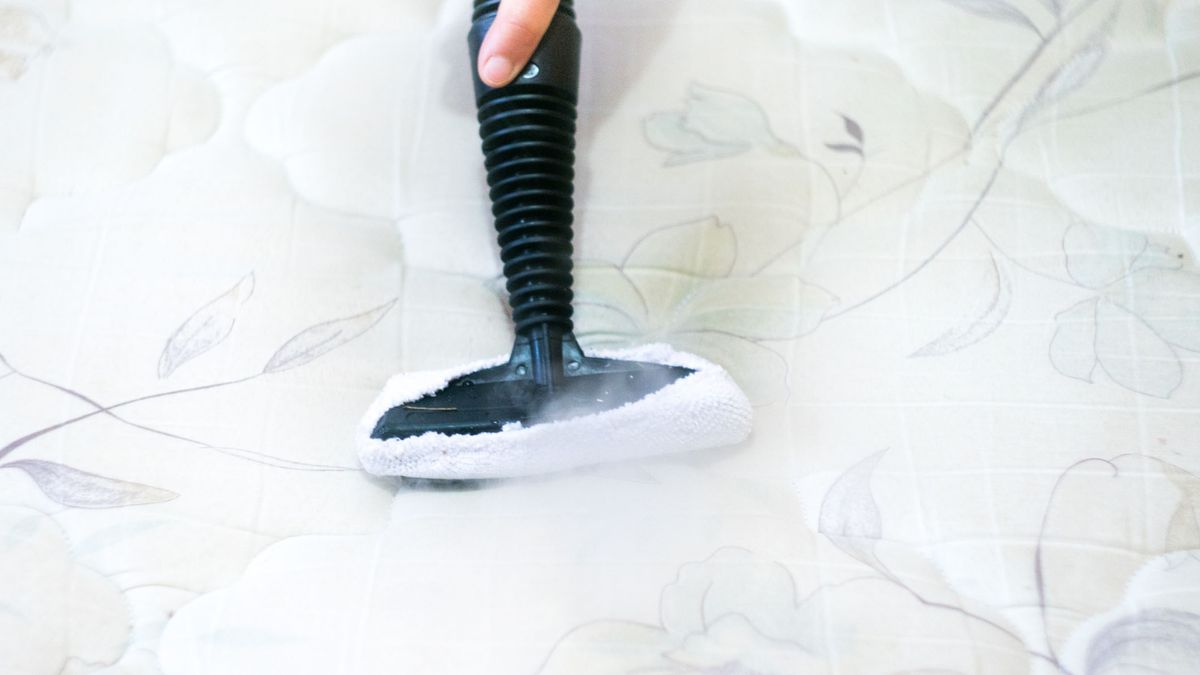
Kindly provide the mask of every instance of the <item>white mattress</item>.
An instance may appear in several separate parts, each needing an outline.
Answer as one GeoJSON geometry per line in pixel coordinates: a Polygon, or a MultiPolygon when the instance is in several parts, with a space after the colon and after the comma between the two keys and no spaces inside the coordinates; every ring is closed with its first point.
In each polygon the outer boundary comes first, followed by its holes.
{"type": "Polygon", "coordinates": [[[358,469],[350,438],[360,413],[392,372],[486,359],[509,347],[464,52],[467,0],[107,0],[7,0],[0,9],[0,446],[0,672],[198,675],[269,673],[1200,673],[1200,239],[1200,3],[1195,0],[579,0],[585,42],[578,192],[579,333],[593,347],[665,341],[725,365],[756,401],[756,434],[742,448],[463,490],[372,479],[358,469]]]}

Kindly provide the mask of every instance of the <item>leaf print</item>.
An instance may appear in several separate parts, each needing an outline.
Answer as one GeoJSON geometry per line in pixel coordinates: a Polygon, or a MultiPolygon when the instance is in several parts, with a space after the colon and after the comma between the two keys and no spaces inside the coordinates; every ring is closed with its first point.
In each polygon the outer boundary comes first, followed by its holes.
{"type": "Polygon", "coordinates": [[[232,288],[196,311],[180,326],[168,340],[160,356],[158,367],[159,379],[165,379],[186,362],[214,348],[227,338],[233,329],[238,312],[253,293],[255,284],[254,274],[250,273],[244,277],[232,288]]]}
{"type": "Polygon", "coordinates": [[[943,0],[975,15],[1007,22],[1027,28],[1040,35],[1039,31],[1036,26],[1026,15],[1007,0],[943,0]]]}
{"type": "Polygon", "coordinates": [[[993,255],[990,260],[986,282],[987,289],[984,293],[984,298],[963,322],[949,329],[937,338],[912,354],[911,357],[943,356],[964,349],[981,341],[993,333],[1002,324],[1008,313],[1012,302],[1012,289],[1006,270],[993,255]]]}
{"type": "Polygon", "coordinates": [[[727,548],[716,551],[706,560],[688,563],[680,568],[675,581],[663,588],[659,601],[659,619],[666,632],[681,638],[705,633],[724,617],[739,616],[749,621],[757,633],[776,640],[789,640],[811,635],[809,617],[797,605],[797,586],[791,572],[779,563],[743,549],[727,548]]]}
{"type": "Polygon", "coordinates": [[[651,232],[636,242],[622,264],[623,269],[637,268],[660,269],[702,277],[724,277],[729,275],[737,258],[737,239],[732,228],[715,217],[709,217],[704,219],[660,228],[651,232]]]}
{"type": "Polygon", "coordinates": [[[1200,490],[1187,490],[1169,521],[1166,535],[1165,550],[1169,552],[1178,551],[1188,551],[1200,548],[1200,517],[1198,513],[1200,506],[1197,502],[1197,496],[1200,490]]]}
{"type": "Polygon", "coordinates": [[[646,321],[646,309],[640,291],[620,268],[605,262],[581,261],[574,269],[576,316],[582,332],[597,331],[606,332],[637,333],[641,331],[646,321]]]}
{"type": "Polygon", "coordinates": [[[772,131],[766,114],[758,104],[744,95],[694,83],[689,88],[684,110],[657,113],[645,118],[643,128],[647,141],[653,146],[672,153],[665,163],[669,166],[736,155],[757,147],[778,156],[795,157],[800,154],[796,148],[776,137],[772,131]]]}
{"type": "Polygon", "coordinates": [[[1106,294],[1107,298],[1138,316],[1166,341],[1175,346],[1192,351],[1200,351],[1200,274],[1188,271],[1145,267],[1114,283],[1106,294]]]}
{"type": "Polygon", "coordinates": [[[687,106],[684,119],[686,127],[712,142],[721,143],[748,142],[778,154],[787,155],[796,153],[795,149],[775,136],[771,129],[766,113],[758,103],[742,94],[694,83],[689,87],[687,106]]]}
{"type": "Polygon", "coordinates": [[[885,450],[869,456],[843,473],[827,492],[821,504],[818,522],[818,531],[828,537],[843,552],[876,569],[882,569],[882,565],[875,556],[874,547],[882,535],[881,512],[873,496],[871,481],[876,467],[887,451],[885,450]]]}
{"type": "Polygon", "coordinates": [[[754,405],[767,405],[787,396],[787,362],[780,354],[743,335],[761,336],[808,333],[817,326],[835,299],[820,288],[804,284],[792,277],[759,277],[708,280],[655,270],[631,270],[626,277],[613,268],[585,268],[576,305],[577,336],[587,349],[624,348],[652,342],[664,342],[722,365],[746,392],[754,405]],[[736,307],[728,305],[734,289],[765,300],[756,306],[736,307]],[[796,306],[779,307],[777,301],[782,297],[796,297],[796,306]],[[799,291],[774,289],[778,283],[799,285],[799,291]],[[733,323],[742,316],[748,316],[754,321],[753,327],[733,323]],[[642,298],[648,298],[656,311],[646,314],[642,298]],[[630,277],[637,283],[625,285],[630,277]],[[669,298],[677,298],[677,304],[672,305],[669,298]]]}
{"type": "Polygon", "coordinates": [[[838,142],[825,143],[825,147],[835,152],[854,154],[863,157],[864,134],[860,125],[853,119],[843,114],[841,116],[845,132],[855,141],[854,143],[838,142]]]}
{"type": "Polygon", "coordinates": [[[1057,101],[1086,84],[1096,72],[1106,56],[1106,47],[1103,39],[1085,44],[1079,49],[1048,78],[1035,98],[1035,104],[1042,106],[1057,101]]]}
{"type": "Polygon", "coordinates": [[[624,275],[628,277],[638,292],[641,307],[645,307],[643,327],[648,336],[664,336],[672,331],[675,325],[686,317],[685,311],[688,299],[699,289],[724,277],[709,278],[670,270],[647,267],[628,267],[623,270],[624,275]]]}
{"type": "Polygon", "coordinates": [[[759,343],[740,336],[732,332],[681,332],[670,335],[670,344],[680,350],[698,355],[722,366],[745,392],[754,406],[761,407],[784,400],[789,394],[787,378],[788,372],[788,362],[781,354],[759,343]]]}
{"type": "Polygon", "coordinates": [[[719,159],[736,155],[750,150],[752,145],[745,141],[725,143],[707,140],[702,135],[687,128],[684,112],[671,111],[651,115],[643,123],[643,130],[648,143],[656,148],[672,153],[665,162],[665,166],[675,166],[694,162],[719,159]]]}
{"type": "Polygon", "coordinates": [[[1149,608],[1111,622],[1098,631],[1089,644],[1086,659],[1086,674],[1091,675],[1133,672],[1156,673],[1193,673],[1200,660],[1200,615],[1190,612],[1165,608],[1149,608]]]}
{"type": "Polygon", "coordinates": [[[1200,547],[1200,477],[1172,463],[1160,460],[1163,472],[1180,493],[1179,501],[1168,523],[1164,548],[1164,552],[1191,551],[1200,547]]]}
{"type": "Polygon", "coordinates": [[[277,350],[263,369],[263,373],[274,373],[302,366],[349,342],[365,333],[377,323],[390,311],[398,300],[393,300],[385,304],[357,315],[315,325],[301,332],[289,340],[277,350]]]}
{"type": "Polygon", "coordinates": [[[1106,55],[1106,39],[1107,28],[1102,28],[1092,39],[1081,46],[1062,64],[1050,74],[1028,104],[1023,109],[1011,127],[1011,136],[1023,129],[1031,118],[1047,106],[1060,100],[1086,84],[1098,70],[1106,55]]]}
{"type": "Polygon", "coordinates": [[[827,291],[790,275],[730,276],[737,257],[737,238],[733,229],[715,217],[656,229],[635,243],[620,266],[583,260],[576,268],[577,336],[586,348],[616,348],[657,342],[666,343],[721,364],[747,393],[754,405],[764,405],[786,398],[788,363],[783,356],[754,340],[790,339],[813,331],[838,300],[827,291]]]}
{"type": "Polygon", "coordinates": [[[734,277],[715,280],[696,289],[689,297],[682,311],[685,315],[676,325],[677,331],[729,331],[735,328],[739,336],[756,340],[789,340],[808,334],[817,328],[836,301],[835,296],[822,288],[803,282],[797,276],[774,276],[734,277]]]}
{"type": "Polygon", "coordinates": [[[825,147],[835,152],[856,154],[861,157],[863,156],[863,151],[859,146],[850,144],[840,143],[826,143],[825,147]]]}
{"type": "Polygon", "coordinates": [[[1182,382],[1182,364],[1170,345],[1143,320],[1128,310],[1107,300],[1101,300],[1097,306],[1096,353],[1100,366],[1114,382],[1132,391],[1161,398],[1169,398],[1182,382]]]}
{"type": "Polygon", "coordinates": [[[611,673],[641,673],[645,675],[681,675],[685,673],[757,673],[777,675],[814,672],[824,661],[816,656],[827,636],[813,628],[828,620],[824,604],[800,602],[796,580],[786,566],[744,549],[730,547],[718,550],[706,560],[687,563],[680,568],[674,581],[663,588],[659,600],[659,621],[655,624],[603,619],[578,626],[562,636],[538,672],[546,674],[611,673]]]}
{"type": "Polygon", "coordinates": [[[78,508],[97,509],[155,504],[170,501],[178,497],[176,493],[156,487],[112,478],[84,471],[62,464],[40,460],[16,460],[0,466],[4,468],[18,469],[26,473],[46,496],[61,505],[78,508]]]}
{"type": "Polygon", "coordinates": [[[857,143],[860,148],[865,144],[864,132],[858,122],[848,116],[843,114],[841,116],[844,122],[844,127],[846,131],[857,143]]]}
{"type": "MultiPolygon", "coordinates": [[[[789,565],[741,548],[726,547],[704,560],[683,565],[660,595],[658,621],[603,619],[575,626],[561,636],[537,672],[543,675],[613,674],[664,675],[802,675],[828,672],[836,660],[837,672],[903,675],[964,675],[978,660],[973,651],[945,658],[927,650],[875,649],[880,640],[939,645],[964,644],[969,647],[978,641],[978,624],[1009,633],[1001,622],[972,613],[958,600],[932,599],[895,578],[849,571],[834,581],[812,572],[794,576],[789,565]],[[861,583],[871,586],[856,594],[847,587],[861,583]],[[863,598],[871,606],[864,612],[863,598]]],[[[999,663],[992,659],[983,672],[1026,672],[1030,660],[1017,636],[1009,634],[995,651],[1010,654],[999,663]]]]}
{"type": "Polygon", "coordinates": [[[1116,228],[1105,227],[1083,222],[1073,224],[1064,232],[1062,243],[1067,271],[1070,277],[1078,283],[1089,288],[1100,288],[1136,270],[1149,267],[1168,268],[1177,268],[1182,265],[1165,247],[1151,243],[1145,235],[1116,228]]]}
{"type": "Polygon", "coordinates": [[[580,301],[577,296],[574,302],[574,320],[576,327],[575,336],[587,346],[621,345],[626,346],[637,343],[644,330],[642,324],[637,322],[619,306],[607,304],[602,301],[580,301]]]}
{"type": "Polygon", "coordinates": [[[734,613],[718,617],[702,632],[686,636],[681,646],[667,655],[673,662],[688,667],[688,673],[767,673],[780,675],[809,672],[812,647],[792,640],[776,639],[764,634],[744,614],[734,613]]]}
{"type": "Polygon", "coordinates": [[[1056,330],[1050,344],[1050,358],[1053,365],[1063,375],[1091,383],[1098,363],[1095,344],[1096,338],[1096,311],[1099,300],[1094,297],[1074,305],[1055,316],[1056,330]]]}

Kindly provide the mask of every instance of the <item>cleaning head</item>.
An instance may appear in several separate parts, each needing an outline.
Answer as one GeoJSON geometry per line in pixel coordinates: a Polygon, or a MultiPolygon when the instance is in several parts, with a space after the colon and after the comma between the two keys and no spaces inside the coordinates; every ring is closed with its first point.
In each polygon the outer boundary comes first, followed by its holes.
{"type": "MultiPolygon", "coordinates": [[[[749,434],[751,414],[747,399],[723,370],[708,362],[658,345],[630,352],[584,355],[572,332],[572,251],[574,148],[580,37],[571,0],[563,0],[529,66],[513,84],[494,90],[475,78],[476,100],[490,193],[516,334],[512,355],[464,370],[396,376],[369,412],[359,435],[363,465],[376,474],[448,479],[500,477],[546,472],[624,458],[737,443],[749,434]]],[[[474,58],[496,13],[497,0],[477,0],[469,41],[474,58]]]]}

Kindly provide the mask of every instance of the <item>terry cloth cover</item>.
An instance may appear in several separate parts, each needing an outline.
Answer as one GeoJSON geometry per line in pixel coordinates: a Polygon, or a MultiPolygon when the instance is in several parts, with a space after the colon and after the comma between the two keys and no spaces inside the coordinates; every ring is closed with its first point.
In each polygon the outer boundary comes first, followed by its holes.
{"type": "Polygon", "coordinates": [[[360,423],[357,434],[361,463],[372,474],[439,479],[475,479],[539,474],[618,460],[735,444],[745,439],[751,431],[752,411],[749,400],[722,368],[696,356],[675,351],[665,344],[656,344],[633,349],[595,352],[595,356],[619,360],[646,361],[690,368],[695,372],[637,401],[613,409],[554,422],[523,427],[516,423],[495,434],[449,435],[432,432],[404,439],[381,440],[370,437],[377,420],[390,409],[440,390],[457,377],[506,362],[507,356],[448,370],[402,373],[392,377],[360,423]]]}

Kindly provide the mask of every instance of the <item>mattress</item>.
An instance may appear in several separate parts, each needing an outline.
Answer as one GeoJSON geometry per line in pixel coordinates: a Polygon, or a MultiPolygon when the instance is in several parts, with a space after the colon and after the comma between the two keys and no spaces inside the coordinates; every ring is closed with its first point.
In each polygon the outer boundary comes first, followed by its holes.
{"type": "Polygon", "coordinates": [[[466,0],[105,0],[2,0],[0,19],[0,671],[6,674],[559,673],[1200,673],[1200,54],[1200,3],[1195,0],[580,0],[584,37],[576,239],[579,338],[595,349],[664,342],[724,365],[755,402],[755,434],[742,446],[531,479],[452,485],[372,478],[360,469],[351,438],[360,414],[393,372],[451,366],[503,354],[511,344],[476,130],[465,43],[470,7],[466,0]]]}

